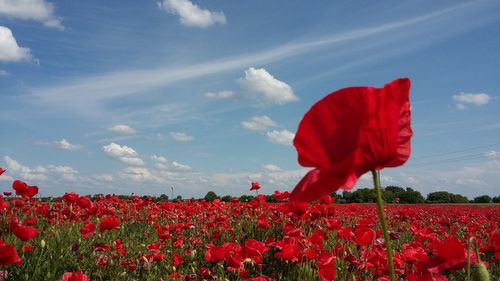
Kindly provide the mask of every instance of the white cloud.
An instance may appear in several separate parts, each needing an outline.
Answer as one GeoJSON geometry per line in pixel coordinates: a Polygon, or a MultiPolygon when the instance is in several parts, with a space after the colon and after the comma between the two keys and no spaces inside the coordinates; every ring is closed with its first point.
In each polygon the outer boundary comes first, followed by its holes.
{"type": "Polygon", "coordinates": [[[188,171],[192,169],[190,166],[176,162],[175,160],[174,162],[173,160],[172,165],[176,170],[183,171],[188,171]]]}
{"type": "Polygon", "coordinates": [[[9,74],[6,70],[0,69],[0,77],[4,76],[8,76],[9,74]]]}
{"type": "Polygon", "coordinates": [[[28,185],[32,181],[38,182],[43,181],[47,181],[50,175],[56,177],[55,179],[66,182],[75,182],[79,180],[78,174],[79,172],[73,168],[69,166],[55,165],[38,166],[34,168],[27,167],[21,164],[17,161],[8,156],[4,156],[4,160],[7,166],[9,173],[23,180],[28,181],[28,185]]]}
{"type": "Polygon", "coordinates": [[[167,159],[165,157],[156,155],[152,155],[151,158],[154,162],[158,163],[167,164],[167,159]]]}
{"type": "Polygon", "coordinates": [[[496,158],[500,157],[500,151],[498,151],[492,150],[488,152],[483,155],[489,158],[496,158]]]}
{"type": "MultiPolygon", "coordinates": [[[[23,60],[31,60],[32,56],[30,50],[27,48],[20,47],[17,42],[13,35],[12,31],[8,28],[4,26],[0,26],[0,62],[15,62],[23,60]]],[[[0,9],[1,12],[1,6],[0,9]]]]}
{"type": "Polygon", "coordinates": [[[284,145],[292,145],[292,144],[295,134],[285,129],[280,131],[276,130],[271,131],[266,133],[267,136],[269,141],[273,143],[284,145]]]}
{"type": "Polygon", "coordinates": [[[178,141],[185,142],[191,141],[195,138],[194,137],[186,134],[187,133],[177,132],[170,132],[170,136],[174,139],[178,141]]]}
{"type": "Polygon", "coordinates": [[[65,139],[64,138],[58,141],[55,141],[53,142],[56,148],[58,148],[62,150],[76,150],[81,148],[81,145],[72,144],[65,139]]]}
{"type": "Polygon", "coordinates": [[[37,141],[33,144],[44,146],[52,147],[63,150],[77,150],[82,148],[82,145],[74,144],[73,144],[69,142],[64,138],[63,139],[50,142],[44,141],[37,141]]]}
{"type": "Polygon", "coordinates": [[[172,14],[179,16],[181,24],[188,26],[206,28],[213,25],[217,23],[224,24],[226,23],[226,19],[223,12],[213,12],[208,10],[202,9],[188,0],[164,0],[158,3],[159,8],[172,14]]]}
{"type": "Polygon", "coordinates": [[[23,165],[6,155],[4,158],[5,164],[6,162],[7,170],[12,174],[18,176],[23,180],[30,181],[44,181],[48,179],[47,174],[46,176],[47,169],[41,166],[37,166],[36,168],[31,168],[23,165]]]}
{"type": "Polygon", "coordinates": [[[488,94],[482,93],[467,93],[461,92],[461,93],[457,95],[453,95],[452,98],[455,103],[457,108],[461,110],[464,110],[467,106],[468,105],[480,106],[488,104],[490,102],[491,98],[488,94]]]}
{"type": "Polygon", "coordinates": [[[262,68],[258,69],[251,67],[245,71],[245,76],[237,80],[241,87],[243,93],[247,95],[250,98],[256,101],[259,105],[280,104],[284,104],[290,102],[298,101],[299,99],[294,93],[292,89],[288,84],[273,77],[269,72],[262,68]]]}
{"type": "Polygon", "coordinates": [[[277,125],[278,124],[269,117],[265,115],[263,116],[259,116],[253,117],[249,120],[241,122],[242,127],[249,130],[257,131],[261,131],[270,129],[272,127],[276,127],[277,125]]]}
{"type": "Polygon", "coordinates": [[[146,182],[157,181],[157,179],[147,168],[139,167],[127,167],[121,172],[120,173],[120,177],[124,179],[128,179],[132,180],[136,182],[146,182]]]}
{"type": "Polygon", "coordinates": [[[52,3],[41,0],[0,0],[0,16],[5,16],[7,17],[25,20],[32,20],[43,23],[45,26],[55,28],[62,30],[64,29],[60,18],[54,15],[54,6],[52,3]]]}
{"type": "Polygon", "coordinates": [[[136,130],[127,125],[121,124],[117,125],[112,126],[114,127],[109,128],[109,131],[117,133],[130,135],[135,134],[136,134],[136,130]]]}
{"type": "MultiPolygon", "coordinates": [[[[98,113],[105,114],[109,111],[104,107],[107,101],[134,94],[141,95],[147,95],[150,91],[163,88],[180,82],[205,76],[239,69],[258,64],[267,64],[309,54],[326,52],[334,58],[342,58],[346,53],[342,50],[349,50],[348,54],[363,58],[365,51],[371,53],[376,52],[381,49],[388,53],[388,57],[393,57],[425,47],[444,38],[459,34],[468,30],[472,27],[489,24],[491,17],[482,17],[483,14],[491,14],[492,8],[492,3],[482,4],[475,1],[463,4],[400,21],[394,21],[364,28],[349,30],[345,32],[327,34],[318,38],[310,38],[306,40],[292,40],[268,49],[218,58],[200,63],[160,67],[140,68],[102,73],[97,73],[31,89],[29,100],[38,105],[49,106],[53,109],[75,112],[86,115],[98,113]],[[412,38],[420,38],[418,44],[413,44],[410,49],[405,43],[412,38]],[[361,50],[355,47],[367,42],[371,43],[361,50]],[[436,30],[435,23],[439,23],[440,28],[436,30]],[[401,52],[401,46],[405,46],[405,51],[401,52]],[[386,40],[390,34],[392,40],[386,40]],[[394,38],[394,34],[401,35],[394,38]]],[[[148,108],[150,119],[158,118],[156,110],[148,108]]],[[[192,112],[184,112],[182,117],[191,116],[192,112]]],[[[352,63],[364,63],[363,59],[352,63]]],[[[161,115],[164,119],[170,117],[161,115]]]]}
{"type": "Polygon", "coordinates": [[[112,182],[114,179],[112,175],[106,174],[97,174],[99,175],[94,175],[90,178],[93,178],[95,180],[105,182],[112,182]]]}
{"type": "Polygon", "coordinates": [[[224,91],[216,92],[209,92],[205,93],[205,97],[213,99],[228,99],[234,97],[234,93],[233,91],[225,90],[224,91]]]}
{"type": "Polygon", "coordinates": [[[120,146],[120,145],[112,142],[112,143],[103,146],[102,149],[104,153],[111,157],[116,159],[124,163],[135,166],[140,166],[144,165],[144,161],[140,158],[137,152],[133,149],[124,145],[125,146],[120,146]]]}
{"type": "Polygon", "coordinates": [[[279,167],[275,165],[271,164],[266,164],[262,166],[264,170],[264,171],[271,172],[279,172],[283,170],[279,167]]]}
{"type": "Polygon", "coordinates": [[[62,180],[68,182],[75,182],[79,180],[78,173],[78,171],[68,166],[63,166],[49,165],[46,167],[48,171],[53,173],[54,174],[62,180]]]}

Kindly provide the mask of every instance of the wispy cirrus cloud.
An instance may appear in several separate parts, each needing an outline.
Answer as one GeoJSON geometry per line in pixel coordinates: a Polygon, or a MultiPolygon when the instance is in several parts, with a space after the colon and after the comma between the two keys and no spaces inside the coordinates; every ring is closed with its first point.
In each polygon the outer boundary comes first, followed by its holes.
{"type": "Polygon", "coordinates": [[[84,147],[83,146],[78,144],[75,144],[71,143],[64,138],[63,139],[50,142],[44,141],[36,141],[35,144],[37,145],[51,147],[56,148],[62,150],[68,150],[66,151],[77,150],[78,150],[84,147]]]}
{"type": "Polygon", "coordinates": [[[134,94],[139,95],[149,94],[152,90],[166,87],[179,82],[207,75],[225,72],[237,69],[245,69],[252,65],[266,64],[301,55],[327,50],[329,55],[335,56],[338,50],[338,56],[345,55],[345,50],[355,53],[371,53],[375,50],[395,49],[386,56],[396,56],[409,51],[424,47],[434,42],[492,21],[497,20],[497,15],[491,12],[492,6],[496,4],[492,1],[484,2],[471,2],[406,20],[390,22],[371,27],[356,29],[347,32],[332,34],[319,38],[310,38],[306,41],[299,41],[291,42],[258,52],[244,54],[188,65],[180,65],[172,67],[159,67],[128,70],[96,74],[56,84],[31,89],[30,101],[39,104],[74,110],[83,114],[94,114],[109,100],[134,94]],[[407,44],[414,37],[420,38],[415,44],[407,44]],[[363,41],[363,48],[353,48],[359,46],[363,41]],[[69,105],[64,107],[60,104],[69,105]],[[88,108],[94,109],[89,112],[88,108]]]}
{"type": "Polygon", "coordinates": [[[188,142],[193,140],[194,138],[194,137],[187,134],[183,132],[170,132],[170,136],[175,140],[181,142],[188,142]]]}

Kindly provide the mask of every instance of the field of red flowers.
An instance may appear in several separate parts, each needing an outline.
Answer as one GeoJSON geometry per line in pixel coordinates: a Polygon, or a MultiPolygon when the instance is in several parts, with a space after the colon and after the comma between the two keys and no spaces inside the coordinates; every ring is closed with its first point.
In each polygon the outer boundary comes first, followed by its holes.
{"type": "MultiPolygon", "coordinates": [[[[216,200],[212,202],[190,200],[179,202],[156,201],[152,198],[138,198],[122,199],[114,195],[100,196],[93,200],[71,192],[49,203],[34,198],[39,188],[15,180],[13,193],[5,191],[0,199],[0,280],[255,280],[387,280],[387,265],[385,249],[376,213],[376,206],[371,204],[335,204],[329,195],[314,203],[287,202],[287,193],[276,192],[274,196],[280,203],[268,203],[262,195],[250,202],[239,202],[236,198],[229,203],[216,200]]],[[[486,266],[493,281],[500,279],[500,208],[496,205],[387,205],[385,209],[395,252],[394,263],[399,280],[466,280],[470,271],[471,280],[475,280],[479,263],[486,266]]]]}

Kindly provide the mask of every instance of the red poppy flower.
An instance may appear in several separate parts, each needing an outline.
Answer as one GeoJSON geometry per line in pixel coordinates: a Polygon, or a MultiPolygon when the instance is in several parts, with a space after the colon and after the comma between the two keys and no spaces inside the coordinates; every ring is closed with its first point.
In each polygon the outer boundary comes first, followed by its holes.
{"type": "Polygon", "coordinates": [[[257,190],[261,188],[261,186],[259,182],[253,182],[252,181],[250,190],[257,190]]]}
{"type": "Polygon", "coordinates": [[[0,265],[3,266],[9,266],[14,264],[21,265],[22,261],[17,252],[16,248],[12,245],[4,245],[2,241],[0,239],[0,265]]]}
{"type": "Polygon", "coordinates": [[[62,277],[61,281],[88,281],[88,278],[86,274],[82,272],[66,272],[62,277]]]}
{"type": "Polygon", "coordinates": [[[120,226],[120,221],[118,217],[114,216],[109,216],[104,218],[103,218],[99,225],[99,228],[100,232],[103,232],[107,230],[111,230],[116,228],[120,226]]]}
{"type": "Polygon", "coordinates": [[[29,186],[24,182],[19,180],[15,180],[12,185],[13,189],[16,191],[16,195],[19,195],[23,197],[24,198],[29,198],[34,197],[37,193],[38,195],[38,187],[36,186],[29,186]]]}
{"type": "Polygon", "coordinates": [[[86,238],[90,237],[94,235],[94,232],[96,228],[95,224],[93,222],[89,221],[80,229],[80,232],[84,238],[86,238]]]}
{"type": "Polygon", "coordinates": [[[0,168],[0,175],[2,175],[6,170],[1,167],[0,168]]]}
{"type": "Polygon", "coordinates": [[[389,83],[382,88],[364,87],[352,87],[339,90],[330,94],[315,104],[304,116],[295,135],[294,144],[298,152],[298,161],[303,166],[316,168],[306,174],[292,192],[291,199],[306,201],[312,201],[341,188],[348,189],[353,187],[361,175],[373,169],[379,170],[388,167],[400,166],[406,162],[410,154],[410,141],[412,134],[410,118],[410,106],[409,97],[410,79],[402,78],[389,83]]]}
{"type": "Polygon", "coordinates": [[[29,241],[36,237],[38,235],[38,231],[35,227],[29,226],[18,226],[13,229],[13,231],[14,235],[23,241],[29,241]]]}
{"type": "Polygon", "coordinates": [[[0,199],[0,211],[6,210],[8,205],[7,204],[1,197],[0,199]]]}
{"type": "Polygon", "coordinates": [[[174,254],[172,257],[172,263],[174,266],[178,266],[182,264],[184,261],[182,257],[178,254],[174,254]]]}

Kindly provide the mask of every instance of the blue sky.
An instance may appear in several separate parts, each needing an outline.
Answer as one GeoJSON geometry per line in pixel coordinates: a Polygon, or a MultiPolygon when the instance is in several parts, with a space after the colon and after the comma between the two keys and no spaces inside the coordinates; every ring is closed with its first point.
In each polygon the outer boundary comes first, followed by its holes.
{"type": "MultiPolygon", "coordinates": [[[[9,190],[12,179],[21,179],[40,187],[41,195],[61,195],[67,190],[81,193],[170,194],[170,186],[182,197],[203,197],[210,189],[221,195],[246,195],[251,181],[261,181],[264,194],[279,190],[291,190],[308,169],[298,166],[296,152],[291,143],[301,117],[316,101],[334,90],[349,86],[380,86],[399,77],[411,77],[412,124],[414,131],[412,156],[405,166],[382,171],[382,185],[411,186],[423,193],[445,190],[473,197],[482,194],[499,195],[500,185],[500,3],[496,1],[190,1],[186,0],[116,1],[96,1],[0,0],[0,163],[7,171],[0,179],[0,190],[9,190]]],[[[362,177],[357,187],[370,187],[370,177],[362,177]]]]}

